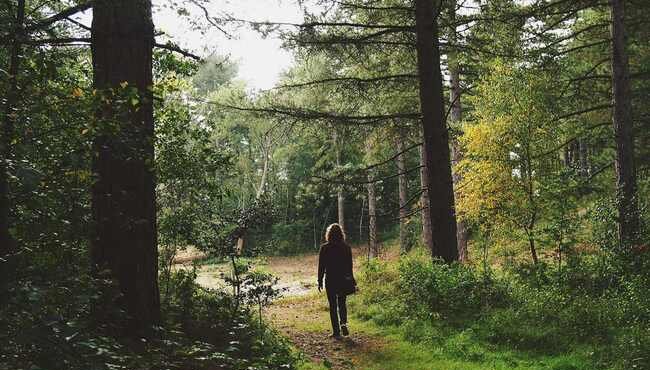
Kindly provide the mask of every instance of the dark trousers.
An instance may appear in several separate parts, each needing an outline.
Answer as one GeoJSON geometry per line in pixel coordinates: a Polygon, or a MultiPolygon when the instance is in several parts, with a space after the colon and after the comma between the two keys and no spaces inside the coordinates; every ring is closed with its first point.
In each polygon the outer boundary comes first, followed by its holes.
{"type": "Polygon", "coordinates": [[[333,289],[326,289],[329,306],[330,316],[333,332],[336,335],[340,335],[339,316],[340,318],[340,325],[347,325],[347,317],[346,296],[337,294],[333,289]]]}

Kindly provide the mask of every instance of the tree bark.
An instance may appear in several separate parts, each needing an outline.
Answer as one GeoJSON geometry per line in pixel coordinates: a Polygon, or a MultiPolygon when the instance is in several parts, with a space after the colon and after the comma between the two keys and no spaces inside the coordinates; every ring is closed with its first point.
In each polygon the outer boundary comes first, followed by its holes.
{"type": "MultiPolygon", "coordinates": [[[[379,253],[378,241],[377,236],[377,228],[376,205],[376,199],[375,184],[370,182],[367,186],[368,194],[368,204],[369,226],[369,246],[371,257],[378,257],[379,253]]],[[[369,178],[370,181],[370,175],[369,178]]]]}
{"type": "Polygon", "coordinates": [[[445,120],[443,89],[440,61],[440,56],[438,34],[438,15],[434,11],[433,0],[415,0],[416,18],[416,44],[418,64],[420,102],[422,117],[422,124],[424,143],[425,162],[428,172],[429,213],[434,231],[432,257],[443,259],[447,264],[458,260],[457,233],[456,219],[454,209],[454,197],[448,132],[445,120]]]}
{"type": "Polygon", "coordinates": [[[584,138],[578,141],[579,147],[579,172],[581,176],[585,177],[589,177],[589,158],[588,154],[589,152],[589,148],[587,143],[584,138]]]}
{"type": "MultiPolygon", "coordinates": [[[[451,51],[448,55],[448,68],[450,76],[450,84],[451,124],[458,126],[462,119],[462,108],[460,78],[460,70],[457,55],[455,51],[451,51]]],[[[465,221],[461,220],[457,220],[457,238],[459,259],[464,262],[468,260],[468,252],[467,247],[469,234],[465,221]]],[[[452,45],[456,43],[456,32],[455,23],[456,1],[451,0],[449,4],[451,29],[449,31],[449,41],[452,45]]],[[[452,166],[458,165],[463,158],[463,154],[458,139],[454,137],[452,140],[451,151],[453,161],[452,166]]],[[[453,171],[452,179],[455,190],[463,179],[458,171],[453,171]]]]}
{"type": "MultiPolygon", "coordinates": [[[[369,233],[369,252],[371,257],[379,257],[379,250],[377,234],[377,223],[376,186],[373,181],[373,172],[372,170],[367,173],[368,181],[367,187],[368,197],[368,211],[369,221],[368,225],[369,233]]],[[[366,145],[367,152],[370,152],[371,148],[371,143],[369,139],[366,145]]]]}
{"type": "Polygon", "coordinates": [[[433,251],[433,235],[429,210],[428,175],[426,164],[426,159],[423,148],[419,147],[420,161],[420,179],[422,192],[420,197],[420,201],[422,209],[421,213],[422,231],[422,240],[423,244],[428,251],[433,251]]]}
{"type": "Polygon", "coordinates": [[[529,243],[529,250],[531,254],[532,262],[533,260],[534,265],[536,265],[540,262],[539,261],[535,245],[535,242],[533,237],[529,235],[528,239],[529,243]]]}
{"type": "Polygon", "coordinates": [[[119,303],[131,317],[125,329],[129,335],[147,334],[152,326],[160,322],[160,309],[158,279],[158,264],[154,161],[154,132],[152,83],[152,54],[154,35],[150,0],[99,0],[94,3],[92,30],[92,51],[95,88],[102,99],[96,112],[96,135],[93,146],[93,171],[96,177],[92,190],[92,210],[95,227],[95,233],[92,243],[92,262],[96,274],[108,270],[117,281],[123,294],[119,303]]]}
{"type": "Polygon", "coordinates": [[[615,162],[617,182],[618,230],[620,248],[628,248],[635,242],[639,231],[639,218],[636,194],[636,172],[634,154],[633,122],[631,115],[631,89],[629,77],[628,55],[626,50],[625,15],[624,0],[610,0],[611,12],[611,27],[612,49],[611,67],[612,71],[613,123],[616,146],[616,158],[615,162]]]}
{"type": "Polygon", "coordinates": [[[24,35],[25,7],[25,0],[18,0],[14,30],[14,38],[9,52],[8,75],[8,87],[3,114],[3,124],[0,142],[0,297],[4,296],[6,285],[11,276],[13,263],[11,255],[15,252],[14,240],[10,232],[10,216],[11,206],[9,194],[9,162],[12,156],[12,144],[17,116],[17,104],[19,99],[18,76],[20,68],[22,45],[24,35]]]}
{"type": "MultiPolygon", "coordinates": [[[[266,191],[266,187],[272,153],[273,152],[271,138],[267,136],[266,143],[263,144],[262,153],[264,157],[262,172],[260,183],[256,191],[255,200],[259,201],[266,191]]],[[[244,230],[241,236],[237,240],[235,248],[235,252],[237,255],[241,255],[245,247],[247,239],[247,230],[244,230]]]]}
{"type": "MultiPolygon", "coordinates": [[[[339,185],[337,191],[337,201],[338,219],[338,223],[341,227],[345,234],[345,198],[343,189],[341,185],[339,185]]],[[[336,167],[340,169],[341,163],[341,147],[339,142],[338,133],[335,128],[333,136],[336,160],[336,167]]]]}
{"type": "Polygon", "coordinates": [[[407,220],[408,214],[407,204],[408,198],[408,182],[406,164],[406,155],[404,152],[404,138],[402,133],[400,132],[397,137],[396,144],[397,149],[400,154],[396,158],[396,163],[398,172],[399,214],[399,224],[400,226],[399,231],[400,249],[402,253],[408,252],[410,248],[408,240],[407,220]]]}
{"type": "Polygon", "coordinates": [[[362,203],[360,212],[359,225],[359,242],[360,244],[363,240],[363,225],[364,213],[366,205],[365,203],[366,201],[365,197],[362,197],[362,203]]]}
{"type": "Polygon", "coordinates": [[[534,175],[532,152],[530,144],[526,144],[523,156],[524,161],[521,167],[522,181],[525,181],[526,194],[529,202],[528,207],[531,213],[525,226],[525,232],[528,238],[531,257],[534,264],[537,265],[539,261],[535,245],[535,238],[536,232],[535,228],[537,223],[538,213],[538,209],[535,194],[536,193],[534,175]]]}

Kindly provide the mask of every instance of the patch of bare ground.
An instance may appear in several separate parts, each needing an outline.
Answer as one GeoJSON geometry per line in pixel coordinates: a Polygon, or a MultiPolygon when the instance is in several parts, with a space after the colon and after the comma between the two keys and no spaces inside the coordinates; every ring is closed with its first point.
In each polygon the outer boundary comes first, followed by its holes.
{"type": "Polygon", "coordinates": [[[207,258],[207,253],[200,251],[194,247],[189,246],[178,251],[176,255],[173,260],[173,264],[186,264],[191,263],[194,261],[199,261],[207,258]]]}

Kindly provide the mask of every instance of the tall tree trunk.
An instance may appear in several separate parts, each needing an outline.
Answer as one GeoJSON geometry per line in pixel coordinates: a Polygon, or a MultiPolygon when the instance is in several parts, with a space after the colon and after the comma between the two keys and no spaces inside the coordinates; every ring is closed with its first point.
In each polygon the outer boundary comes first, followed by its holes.
{"type": "Polygon", "coordinates": [[[525,181],[526,194],[529,202],[526,208],[531,212],[529,215],[528,221],[524,228],[529,241],[529,247],[533,263],[537,265],[539,261],[535,245],[536,227],[538,215],[538,210],[536,198],[536,193],[533,162],[532,152],[530,144],[524,146],[525,149],[523,159],[525,159],[521,168],[522,181],[525,181]]]}
{"type": "MultiPolygon", "coordinates": [[[[337,195],[338,224],[341,226],[345,234],[345,201],[344,190],[342,186],[338,184],[337,195]]],[[[336,162],[336,167],[340,169],[341,163],[341,147],[339,141],[338,133],[335,128],[333,136],[333,142],[335,150],[336,162]]]]}
{"type": "Polygon", "coordinates": [[[339,226],[340,225],[344,232],[346,231],[345,224],[345,197],[342,189],[340,187],[337,193],[338,222],[339,226]]]}
{"type": "Polygon", "coordinates": [[[399,223],[400,227],[399,230],[400,248],[403,253],[408,252],[409,248],[407,224],[406,223],[408,215],[407,203],[408,199],[408,182],[406,164],[406,155],[404,152],[404,140],[403,133],[400,132],[397,137],[396,144],[399,154],[396,159],[396,163],[398,172],[399,214],[399,223]]]}
{"type": "Polygon", "coordinates": [[[578,141],[579,147],[579,172],[581,176],[585,177],[589,176],[589,156],[588,158],[589,149],[588,144],[584,138],[578,141]]]}
{"type": "Polygon", "coordinates": [[[13,238],[10,232],[10,225],[9,218],[11,207],[9,193],[9,161],[12,155],[12,144],[17,116],[17,104],[19,99],[18,76],[20,69],[21,56],[24,33],[25,9],[25,0],[18,0],[17,11],[14,28],[14,39],[9,52],[8,75],[8,90],[6,95],[2,121],[3,125],[0,140],[0,304],[6,290],[6,285],[12,274],[12,266],[14,262],[11,256],[14,252],[15,247],[13,238]]]}
{"type": "MultiPolygon", "coordinates": [[[[456,51],[451,51],[448,55],[448,66],[450,77],[450,82],[451,126],[458,126],[462,119],[462,108],[460,78],[460,70],[458,62],[458,57],[456,51]]],[[[468,243],[468,229],[464,220],[457,219],[457,232],[458,252],[460,261],[467,261],[468,257],[467,245],[468,243]]],[[[456,30],[455,23],[456,1],[453,0],[449,2],[450,12],[450,22],[452,25],[449,31],[449,41],[452,45],[456,43],[456,30]]],[[[455,136],[452,140],[451,150],[453,165],[457,165],[463,158],[463,154],[458,140],[455,136]]],[[[454,171],[452,178],[455,189],[462,180],[458,171],[454,171]]]]}
{"type": "Polygon", "coordinates": [[[131,317],[126,330],[131,335],[148,333],[151,327],[160,321],[160,310],[158,282],[158,264],[155,185],[153,166],[154,156],[154,132],[152,82],[152,55],[154,32],[150,0],[99,0],[94,3],[92,30],[92,51],[94,74],[94,87],[103,98],[96,112],[97,133],[94,142],[93,170],[96,177],[92,190],[92,210],[95,227],[95,233],[92,243],[92,262],[96,273],[110,269],[111,276],[119,283],[123,296],[119,302],[131,317]]]}
{"type": "Polygon", "coordinates": [[[528,236],[529,245],[529,249],[533,263],[536,265],[540,262],[539,261],[535,245],[535,241],[533,236],[531,235],[528,236]]]}
{"type": "MultiPolygon", "coordinates": [[[[369,221],[368,225],[369,235],[369,246],[368,246],[371,257],[379,257],[379,248],[377,234],[377,216],[376,193],[376,185],[373,181],[373,171],[371,170],[367,174],[368,180],[367,188],[368,196],[368,211],[369,221]]],[[[366,150],[369,154],[372,148],[371,140],[368,140],[366,144],[366,150]]]]}
{"type": "MultiPolygon", "coordinates": [[[[376,189],[374,183],[370,183],[367,185],[368,197],[368,207],[369,225],[368,223],[369,231],[369,249],[372,257],[377,257],[379,254],[379,250],[377,234],[377,227],[376,204],[376,189]]],[[[369,174],[369,181],[371,176],[369,174]]]]}
{"type": "Polygon", "coordinates": [[[270,141],[266,143],[263,152],[264,158],[261,178],[260,183],[257,189],[255,199],[258,200],[263,196],[266,190],[266,186],[267,182],[270,165],[270,161],[272,153],[270,139],[266,139],[270,141]]]}
{"type": "Polygon", "coordinates": [[[454,211],[454,196],[448,131],[446,127],[438,34],[438,12],[434,12],[433,0],[415,0],[416,18],[416,30],[420,99],[424,145],[425,161],[428,172],[429,211],[434,232],[432,256],[441,258],[448,263],[458,260],[457,233],[456,219],[454,211]]]}
{"type": "Polygon", "coordinates": [[[362,197],[362,203],[360,212],[359,225],[359,243],[362,243],[363,239],[363,227],[364,213],[366,205],[365,203],[366,201],[365,197],[362,197]]]}
{"type": "Polygon", "coordinates": [[[571,145],[569,142],[564,148],[563,163],[566,168],[569,169],[571,168],[571,145]]]}
{"type": "Polygon", "coordinates": [[[419,147],[420,161],[420,178],[422,194],[421,192],[420,201],[422,209],[421,213],[422,231],[422,240],[423,244],[428,251],[433,251],[433,236],[431,218],[429,211],[429,207],[428,178],[428,172],[426,166],[426,159],[423,147],[419,147]]]}
{"type": "Polygon", "coordinates": [[[629,79],[628,58],[626,47],[626,38],[624,20],[625,15],[624,0],[610,0],[611,9],[612,65],[613,111],[613,122],[616,146],[616,155],[617,197],[619,219],[618,224],[619,243],[622,248],[628,247],[635,242],[639,229],[639,217],[636,196],[636,172],[634,154],[634,147],[633,126],[630,103],[631,99],[631,88],[629,79]]]}
{"type": "MultiPolygon", "coordinates": [[[[271,138],[267,136],[266,141],[263,145],[262,151],[264,158],[261,178],[260,183],[256,191],[255,200],[259,201],[266,191],[266,187],[272,153],[272,145],[271,138]]],[[[236,254],[240,256],[245,247],[246,242],[247,238],[247,230],[243,230],[242,235],[237,239],[236,248],[236,254]]]]}

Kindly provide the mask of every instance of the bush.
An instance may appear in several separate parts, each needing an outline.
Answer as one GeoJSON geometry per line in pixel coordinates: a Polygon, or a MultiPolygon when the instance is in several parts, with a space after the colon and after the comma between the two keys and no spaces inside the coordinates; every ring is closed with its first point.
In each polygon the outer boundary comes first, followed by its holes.
{"type": "Polygon", "coordinates": [[[210,358],[213,366],[216,360],[222,361],[226,369],[275,369],[284,368],[291,369],[297,361],[287,341],[274,331],[268,332],[257,319],[255,312],[237,303],[233,296],[223,292],[205,289],[195,284],[195,272],[179,270],[170,280],[172,285],[168,290],[171,296],[164,301],[170,302],[165,309],[170,319],[167,325],[174,326],[180,325],[188,336],[202,343],[195,354],[203,358],[210,358]]]}
{"type": "MultiPolygon", "coordinates": [[[[361,277],[361,306],[357,311],[360,318],[381,325],[397,326],[407,340],[422,343],[432,343],[446,353],[462,358],[480,361],[486,353],[481,341],[540,354],[579,353],[581,358],[607,369],[650,369],[650,289],[650,274],[633,269],[628,269],[610,254],[575,255],[559,270],[544,264],[513,265],[501,271],[482,271],[473,266],[432,262],[428,255],[415,251],[400,258],[399,263],[371,260],[363,266],[361,277]]],[[[553,368],[562,369],[578,368],[574,361],[556,362],[553,368]]]]}
{"type": "Polygon", "coordinates": [[[268,370],[296,368],[297,359],[285,339],[273,332],[263,332],[251,312],[236,307],[231,296],[225,293],[203,289],[194,284],[194,272],[181,270],[171,275],[169,283],[161,285],[161,291],[168,293],[162,296],[163,321],[148,340],[123,337],[116,327],[128,317],[116,307],[115,300],[119,298],[119,289],[111,280],[92,278],[86,274],[53,281],[48,285],[26,280],[13,286],[10,300],[0,310],[0,370],[19,369],[75,370],[116,369],[227,369],[268,370]]]}
{"type": "Polygon", "coordinates": [[[281,223],[272,225],[272,233],[271,238],[273,242],[272,250],[270,252],[275,255],[282,255],[282,256],[299,254],[309,250],[313,250],[313,237],[311,224],[303,220],[299,220],[289,224],[283,224],[281,223]]]}
{"type": "Polygon", "coordinates": [[[361,273],[357,277],[359,286],[362,293],[361,296],[363,306],[361,310],[357,310],[357,314],[361,320],[371,320],[379,325],[400,325],[403,319],[404,304],[397,286],[397,282],[398,274],[391,264],[385,263],[377,259],[371,259],[363,264],[361,268],[361,273]]]}
{"type": "Polygon", "coordinates": [[[452,319],[465,315],[478,313],[482,308],[490,306],[503,306],[507,301],[507,285],[486,273],[479,274],[476,270],[469,266],[458,264],[449,265],[414,256],[403,258],[399,266],[399,288],[403,293],[406,300],[406,305],[413,315],[417,316],[423,313],[436,313],[452,319]]]}
{"type": "Polygon", "coordinates": [[[607,360],[605,362],[611,364],[613,369],[628,370],[626,369],[650,370],[650,326],[632,326],[621,331],[617,337],[615,342],[607,356],[607,360]]]}

